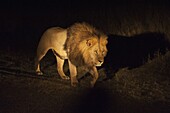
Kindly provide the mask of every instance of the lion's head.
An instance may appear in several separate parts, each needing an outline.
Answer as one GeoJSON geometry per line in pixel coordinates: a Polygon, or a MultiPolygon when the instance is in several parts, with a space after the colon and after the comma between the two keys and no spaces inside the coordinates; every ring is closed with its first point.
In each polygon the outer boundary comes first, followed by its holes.
{"type": "Polygon", "coordinates": [[[106,56],[107,52],[106,43],[107,45],[107,36],[105,35],[101,32],[97,30],[93,27],[86,23],[77,23],[67,29],[68,34],[68,38],[66,42],[66,47],[68,54],[69,59],[74,65],[79,66],[85,66],[89,67],[94,66],[100,66],[102,65],[104,61],[104,57],[106,56]]]}

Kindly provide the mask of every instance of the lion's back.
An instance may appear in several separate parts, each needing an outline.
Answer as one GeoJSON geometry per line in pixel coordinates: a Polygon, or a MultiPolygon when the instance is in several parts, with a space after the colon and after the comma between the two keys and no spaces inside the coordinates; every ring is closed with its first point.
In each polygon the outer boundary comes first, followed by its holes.
{"type": "Polygon", "coordinates": [[[62,43],[65,39],[66,41],[67,34],[66,29],[65,29],[58,27],[53,27],[48,29],[43,33],[43,34],[40,40],[39,44],[44,45],[53,46],[57,43],[62,43]]]}
{"type": "Polygon", "coordinates": [[[67,34],[67,30],[63,28],[57,27],[52,27],[48,29],[43,33],[43,34],[40,40],[38,45],[37,52],[42,52],[46,50],[55,48],[60,49],[64,48],[65,42],[66,42],[67,34]]]}

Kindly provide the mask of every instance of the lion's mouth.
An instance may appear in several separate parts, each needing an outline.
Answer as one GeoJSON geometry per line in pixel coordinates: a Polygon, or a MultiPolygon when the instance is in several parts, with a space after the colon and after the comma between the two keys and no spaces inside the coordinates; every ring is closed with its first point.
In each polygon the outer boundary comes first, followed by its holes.
{"type": "Polygon", "coordinates": [[[97,62],[96,65],[98,67],[102,66],[103,62],[97,62]]]}
{"type": "Polygon", "coordinates": [[[99,67],[102,65],[100,64],[95,65],[98,67],[99,67]]]}

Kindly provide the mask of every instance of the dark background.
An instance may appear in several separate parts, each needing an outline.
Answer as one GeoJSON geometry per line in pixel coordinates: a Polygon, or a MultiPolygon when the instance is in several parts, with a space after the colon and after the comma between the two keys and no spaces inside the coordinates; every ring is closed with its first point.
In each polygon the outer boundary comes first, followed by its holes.
{"type": "MultiPolygon", "coordinates": [[[[98,0],[84,1],[78,0],[80,1],[64,0],[54,0],[42,1],[38,0],[30,1],[17,1],[5,0],[0,2],[0,7],[0,40],[1,48],[7,49],[5,48],[11,49],[15,48],[20,49],[35,50],[37,46],[39,40],[43,32],[48,28],[54,26],[58,26],[66,28],[72,24],[76,22],[80,22],[84,21],[89,23],[102,30],[107,34],[130,35],[139,34],[143,32],[150,31],[160,31],[157,26],[161,25],[157,25],[158,21],[162,22],[167,21],[162,25],[167,25],[170,23],[169,18],[170,13],[169,9],[169,0],[155,0],[151,1],[147,0],[118,0],[106,1],[98,0]],[[138,29],[138,23],[143,26],[142,30],[138,31],[133,26],[135,25],[138,29]],[[137,31],[134,33],[130,32],[131,33],[123,33],[131,31],[135,30],[137,31]],[[152,28],[147,26],[152,26],[152,28]]],[[[169,28],[163,26],[164,29],[168,30],[169,28]]],[[[168,31],[163,30],[167,33],[168,31]]]]}

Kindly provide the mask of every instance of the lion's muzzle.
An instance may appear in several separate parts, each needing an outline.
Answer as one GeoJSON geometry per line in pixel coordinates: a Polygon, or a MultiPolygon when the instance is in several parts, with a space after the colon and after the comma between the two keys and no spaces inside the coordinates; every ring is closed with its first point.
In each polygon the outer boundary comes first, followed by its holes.
{"type": "Polygon", "coordinates": [[[104,60],[98,60],[98,62],[96,64],[97,67],[101,66],[104,62],[104,60]]]}

